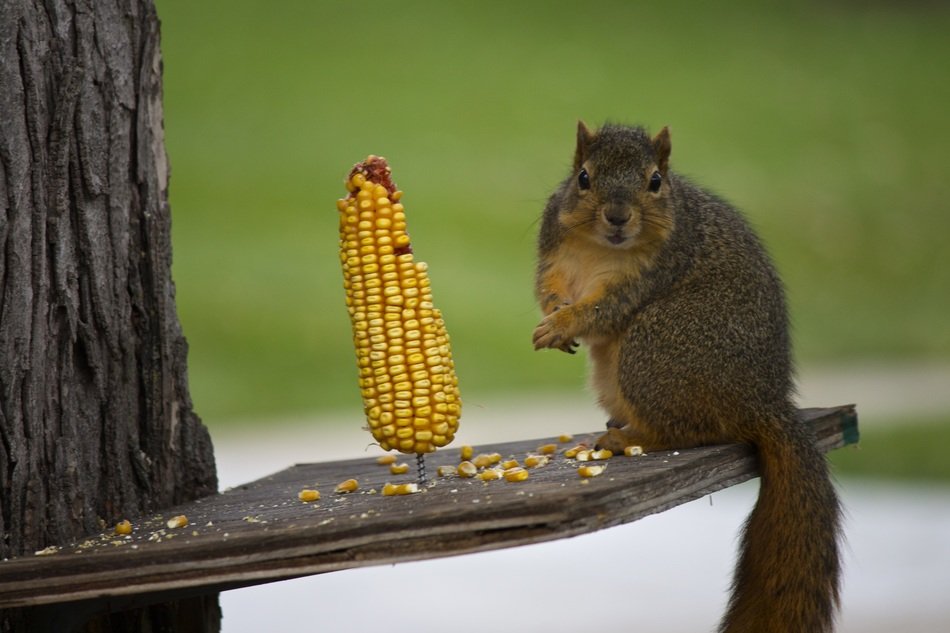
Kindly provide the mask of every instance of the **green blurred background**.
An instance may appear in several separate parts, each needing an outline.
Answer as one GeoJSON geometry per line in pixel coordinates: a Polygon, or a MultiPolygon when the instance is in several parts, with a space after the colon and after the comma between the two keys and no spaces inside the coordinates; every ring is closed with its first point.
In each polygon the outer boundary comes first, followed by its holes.
{"type": "MultiPolygon", "coordinates": [[[[536,222],[545,199],[569,168],[577,118],[594,125],[609,120],[672,128],[674,167],[740,206],[764,236],[787,283],[800,365],[852,364],[869,361],[950,361],[950,251],[943,243],[950,231],[948,160],[950,13],[942,3],[827,2],[412,2],[349,3],[305,0],[157,0],[164,58],[166,142],[172,165],[171,192],[177,306],[190,347],[190,383],[197,411],[215,431],[253,419],[276,419],[360,405],[337,251],[337,200],[348,168],[371,152],[389,157],[406,204],[417,257],[429,263],[436,303],[446,315],[465,401],[581,388],[586,366],[574,356],[533,353],[529,336],[538,319],[532,285],[536,222]]],[[[950,445],[950,424],[912,424],[895,441],[917,434],[908,451],[950,445]]],[[[883,472],[874,452],[843,456],[843,467],[883,472]]],[[[945,459],[934,454],[934,477],[950,478],[945,459]]],[[[906,458],[894,468],[896,474],[922,475],[906,458]]]]}

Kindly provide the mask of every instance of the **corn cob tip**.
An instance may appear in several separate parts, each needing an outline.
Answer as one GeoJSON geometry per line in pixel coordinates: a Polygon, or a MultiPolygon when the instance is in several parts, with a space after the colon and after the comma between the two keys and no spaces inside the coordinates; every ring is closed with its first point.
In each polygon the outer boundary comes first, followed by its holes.
{"type": "Polygon", "coordinates": [[[397,189],[391,177],[391,169],[384,157],[370,155],[363,161],[355,164],[349,174],[346,181],[347,189],[353,194],[360,190],[363,182],[367,181],[384,186],[389,194],[395,193],[397,189]],[[353,178],[360,174],[362,178],[353,178]]]}

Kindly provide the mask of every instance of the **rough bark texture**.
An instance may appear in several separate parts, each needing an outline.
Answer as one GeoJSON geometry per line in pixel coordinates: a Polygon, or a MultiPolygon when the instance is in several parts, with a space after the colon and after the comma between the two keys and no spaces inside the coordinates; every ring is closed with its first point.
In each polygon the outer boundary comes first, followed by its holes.
{"type": "MultiPolygon", "coordinates": [[[[171,274],[170,215],[167,197],[168,167],[164,146],[159,25],[152,0],[0,0],[0,319],[0,557],[12,557],[71,540],[121,519],[215,492],[217,486],[210,436],[193,411],[187,386],[186,343],[177,318],[171,274]]],[[[129,616],[139,624],[110,630],[162,630],[162,616],[129,616]]],[[[0,631],[18,627],[15,614],[0,614],[0,631]]]]}

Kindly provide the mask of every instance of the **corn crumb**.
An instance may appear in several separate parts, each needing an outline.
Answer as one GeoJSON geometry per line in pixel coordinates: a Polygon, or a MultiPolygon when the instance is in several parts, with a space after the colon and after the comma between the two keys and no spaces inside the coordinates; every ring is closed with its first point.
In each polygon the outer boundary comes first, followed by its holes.
{"type": "Polygon", "coordinates": [[[637,446],[628,446],[624,448],[624,456],[639,456],[644,454],[642,446],[637,446]]]}

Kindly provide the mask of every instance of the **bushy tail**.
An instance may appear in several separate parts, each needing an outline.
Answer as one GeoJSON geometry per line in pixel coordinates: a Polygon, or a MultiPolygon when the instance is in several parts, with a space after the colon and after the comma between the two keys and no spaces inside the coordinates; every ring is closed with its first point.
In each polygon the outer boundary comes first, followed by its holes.
{"type": "Polygon", "coordinates": [[[832,631],[839,598],[839,556],[840,506],[831,481],[826,460],[816,446],[809,430],[796,420],[790,419],[764,424],[760,437],[755,440],[760,462],[761,482],[758,500],[744,528],[730,602],[720,628],[720,633],[828,633],[832,631]]]}

